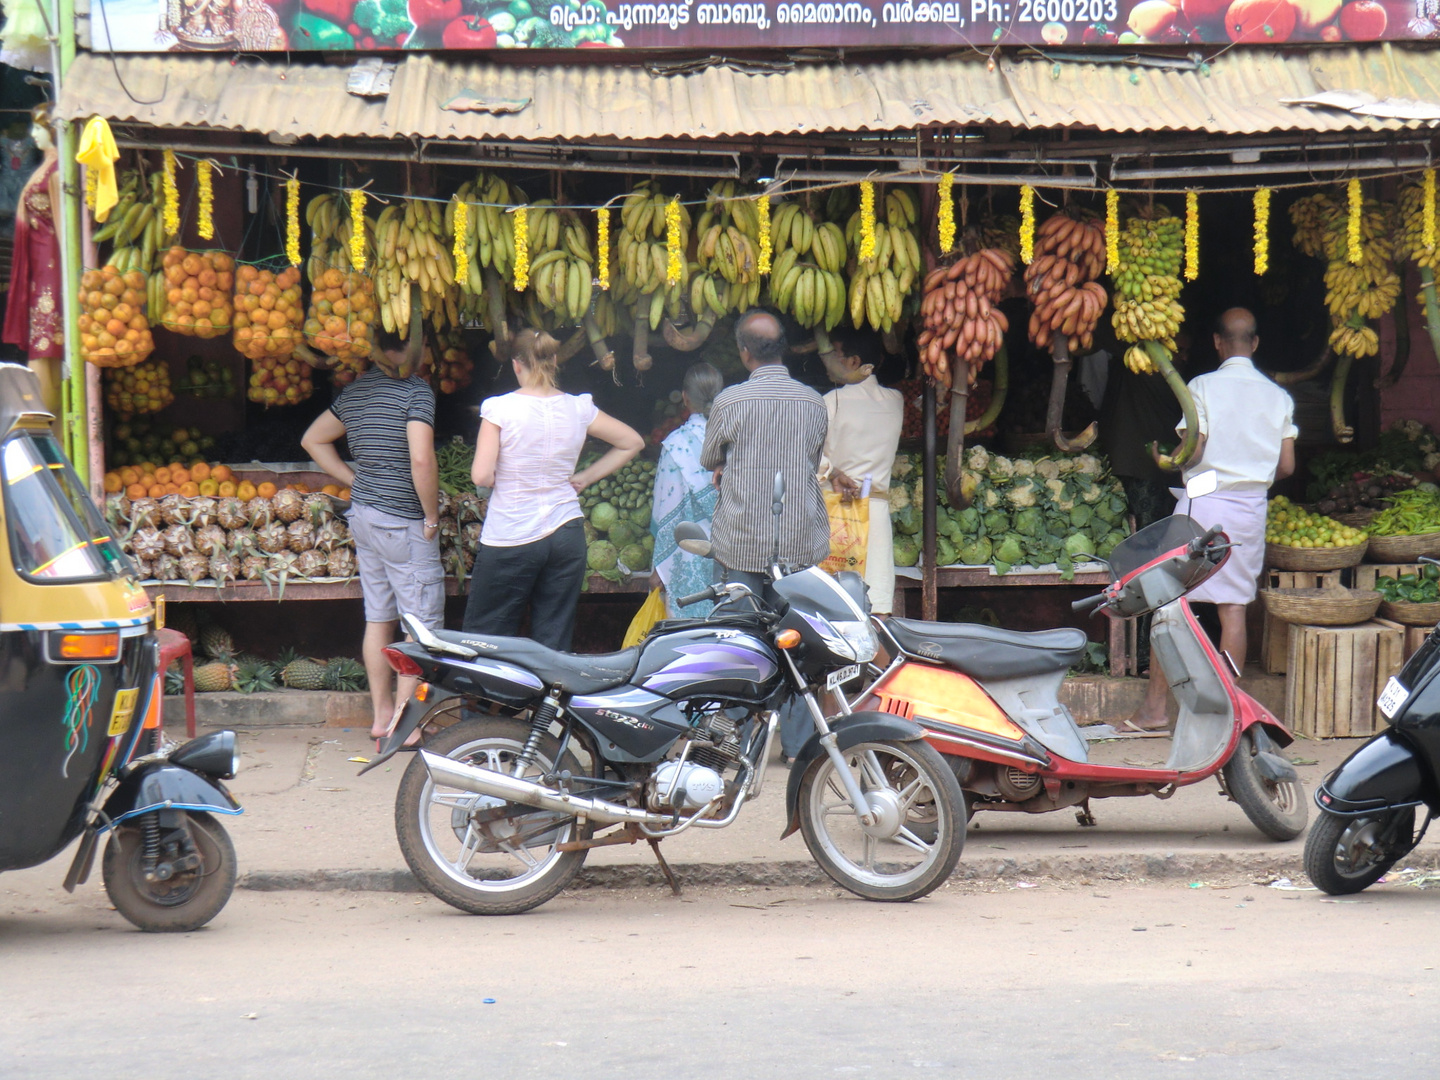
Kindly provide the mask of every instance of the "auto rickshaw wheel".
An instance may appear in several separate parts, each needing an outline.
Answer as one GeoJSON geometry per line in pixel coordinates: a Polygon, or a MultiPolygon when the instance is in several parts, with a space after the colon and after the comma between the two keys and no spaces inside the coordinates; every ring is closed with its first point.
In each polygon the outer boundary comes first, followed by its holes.
{"type": "Polygon", "coordinates": [[[225,906],[234,888],[238,867],[233,845],[224,828],[208,813],[188,812],[181,830],[160,829],[152,814],[117,827],[106,846],[102,866],[104,885],[115,908],[138,929],[148,932],[187,932],[205,925],[225,906]],[[177,860],[183,865],[165,880],[147,879],[146,828],[156,828],[163,842],[157,858],[162,865],[177,860]],[[188,847],[184,842],[181,833],[188,834],[188,847]]]}

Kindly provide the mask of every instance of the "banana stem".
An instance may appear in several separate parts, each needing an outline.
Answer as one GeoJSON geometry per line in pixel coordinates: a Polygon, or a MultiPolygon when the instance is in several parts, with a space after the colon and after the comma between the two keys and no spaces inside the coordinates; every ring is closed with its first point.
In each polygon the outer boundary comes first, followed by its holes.
{"type": "MultiPolygon", "coordinates": [[[[1392,316],[1394,335],[1394,354],[1389,369],[1375,380],[1374,384],[1377,389],[1386,389],[1396,384],[1403,375],[1407,365],[1411,349],[1411,339],[1409,325],[1409,313],[1404,303],[1404,291],[1403,285],[1404,267],[1401,268],[1402,279],[1401,300],[1392,316]]],[[[1433,279],[1430,293],[1433,297],[1433,279]]]]}
{"type": "Polygon", "coordinates": [[[1085,449],[1095,441],[1099,430],[1093,422],[1073,440],[1066,437],[1061,429],[1068,380],[1072,365],[1066,337],[1057,332],[1052,336],[1051,349],[1054,366],[1050,396],[1047,411],[1047,434],[1061,452],[1072,452],[1085,449]]]}
{"type": "Polygon", "coordinates": [[[485,294],[493,340],[493,350],[497,359],[503,363],[510,358],[511,335],[505,308],[505,285],[499,274],[491,267],[486,267],[482,274],[485,284],[485,294]]]}
{"type": "Polygon", "coordinates": [[[1332,431],[1340,443],[1348,443],[1354,440],[1354,429],[1345,423],[1344,396],[1349,374],[1354,361],[1352,356],[1342,353],[1338,359],[1332,377],[1330,396],[1330,408],[1332,431]]]}
{"type": "Polygon", "coordinates": [[[615,363],[614,355],[607,342],[604,335],[595,319],[591,314],[587,313],[583,318],[583,324],[585,332],[595,357],[595,362],[604,370],[613,370],[615,363]]]}
{"type": "Polygon", "coordinates": [[[822,362],[829,360],[831,362],[841,359],[843,355],[840,349],[834,345],[827,332],[822,326],[816,326],[813,330],[813,335],[818,355],[822,362]]]}
{"type": "Polygon", "coordinates": [[[970,434],[987,429],[996,421],[1004,406],[1008,391],[1008,351],[1003,343],[994,358],[994,372],[992,394],[989,404],[980,417],[965,423],[965,434],[970,434]]]}
{"type": "Polygon", "coordinates": [[[693,327],[688,330],[682,330],[669,319],[665,319],[662,323],[663,336],[667,344],[678,351],[691,352],[702,346],[710,335],[714,327],[714,315],[698,318],[693,327]]]}
{"type": "MultiPolygon", "coordinates": [[[[638,373],[642,373],[650,368],[653,362],[648,350],[648,339],[650,330],[648,313],[637,313],[634,324],[632,360],[632,364],[638,373]]],[[[618,371],[614,375],[618,386],[618,371]]]]}
{"type": "Polygon", "coordinates": [[[1434,273],[1431,269],[1422,267],[1420,271],[1421,285],[1421,296],[1424,303],[1427,329],[1437,361],[1440,362],[1440,303],[1437,299],[1434,273]]]}
{"type": "Polygon", "coordinates": [[[882,332],[882,344],[886,353],[893,356],[898,356],[903,354],[903,347],[899,336],[893,328],[882,332]]]}
{"type": "Polygon", "coordinates": [[[965,417],[968,403],[969,377],[969,362],[964,359],[957,359],[951,369],[950,416],[947,442],[945,475],[944,479],[946,494],[953,509],[962,510],[968,508],[971,500],[963,492],[963,458],[966,429],[965,417]]]}
{"type": "Polygon", "coordinates": [[[586,328],[582,327],[575,330],[561,345],[557,355],[557,363],[563,364],[578,354],[587,342],[586,328]]]}
{"type": "Polygon", "coordinates": [[[1165,471],[1178,471],[1192,459],[1198,446],[1199,434],[1198,414],[1193,399],[1183,379],[1174,366],[1168,351],[1157,342],[1147,340],[1143,346],[1147,354],[1162,374],[1181,406],[1185,425],[1185,432],[1180,446],[1172,456],[1159,453],[1157,444],[1152,442],[1150,446],[1151,453],[1158,467],[1165,471]]]}
{"type": "Polygon", "coordinates": [[[1278,385],[1287,386],[1297,385],[1314,378],[1323,372],[1330,362],[1334,355],[1327,339],[1317,360],[1309,367],[1298,371],[1277,373],[1273,372],[1266,372],[1278,385]]]}

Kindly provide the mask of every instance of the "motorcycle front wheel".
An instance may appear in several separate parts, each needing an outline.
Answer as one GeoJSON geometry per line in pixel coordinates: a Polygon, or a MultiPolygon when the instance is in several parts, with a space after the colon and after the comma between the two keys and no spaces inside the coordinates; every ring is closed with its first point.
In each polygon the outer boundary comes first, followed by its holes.
{"type": "MultiPolygon", "coordinates": [[[[557,845],[590,836],[591,827],[578,828],[574,817],[508,804],[501,799],[436,785],[418,754],[414,756],[402,779],[396,799],[396,830],[403,857],[422,885],[436,897],[467,913],[491,915],[519,914],[555,897],[581,869],[587,851],[559,851],[557,845]]],[[[428,751],[486,769],[512,775],[530,733],[528,722],[494,715],[459,721],[425,743],[428,751]]],[[[558,742],[546,734],[522,776],[533,779],[563,769],[580,778],[585,772],[568,750],[557,764],[558,742]]]]}
{"type": "MultiPolygon", "coordinates": [[[[185,825],[198,864],[174,874],[166,880],[147,880],[143,818],[117,826],[107,843],[102,862],[103,885],[116,909],[135,926],[145,932],[189,932],[205,925],[219,913],[232,894],[237,879],[237,863],[234,847],[225,829],[209,813],[187,813],[185,825]]],[[[165,850],[159,853],[162,861],[187,852],[165,850]]]]}
{"type": "Polygon", "coordinates": [[[1258,751],[1253,728],[1243,734],[1233,754],[1222,770],[1227,789],[1252,823],[1266,836],[1276,841],[1287,841],[1301,835],[1308,819],[1308,805],[1303,786],[1299,781],[1276,781],[1264,776],[1255,760],[1258,751]]]}
{"type": "Polygon", "coordinates": [[[921,740],[902,742],[863,742],[841,752],[846,766],[865,794],[874,821],[864,826],[856,815],[835,764],[824,754],[810,766],[799,787],[799,823],[810,852],[824,871],[841,886],[870,900],[899,903],[923,897],[941,885],[953,871],[963,849],[965,821],[963,795],[954,775],[939,753],[921,740]]]}
{"type": "Polygon", "coordinates": [[[1353,817],[1322,812],[1307,838],[1304,854],[1304,863],[1307,874],[1316,887],[1331,895],[1342,895],[1359,892],[1378,881],[1409,849],[1414,835],[1415,809],[1405,809],[1353,817]]]}

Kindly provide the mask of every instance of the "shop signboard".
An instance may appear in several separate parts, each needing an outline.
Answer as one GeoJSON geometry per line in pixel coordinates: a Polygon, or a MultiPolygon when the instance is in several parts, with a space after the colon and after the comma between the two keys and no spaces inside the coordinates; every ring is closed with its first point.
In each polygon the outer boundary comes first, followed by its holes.
{"type": "Polygon", "coordinates": [[[91,47],[97,51],[134,52],[198,51],[455,50],[606,48],[716,50],[846,47],[978,47],[1021,45],[1064,49],[1152,44],[1169,46],[1406,40],[1440,37],[1440,0],[1109,0],[663,0],[321,0],[94,0],[89,18],[91,47]]]}

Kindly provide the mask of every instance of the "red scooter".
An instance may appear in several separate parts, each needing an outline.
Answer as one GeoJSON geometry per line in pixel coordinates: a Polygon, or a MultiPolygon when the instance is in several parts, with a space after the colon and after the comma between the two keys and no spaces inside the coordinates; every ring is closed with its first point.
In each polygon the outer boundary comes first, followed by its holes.
{"type": "Polygon", "coordinates": [[[1109,558],[1114,580],[1102,593],[1072,605],[1077,610],[1101,608],[1113,617],[1131,618],[1154,613],[1150,645],[1180,706],[1167,761],[1143,768],[1124,762],[1121,740],[1091,744],[1057,695],[1067,670],[1081,659],[1088,638],[1075,627],[1023,634],[976,624],[947,624],[899,619],[875,620],[894,660],[852,707],[895,714],[920,723],[930,744],[949,758],[971,810],[1041,813],[1079,805],[1082,821],[1089,822],[1088,799],[1148,795],[1166,798],[1177,788],[1217,775],[1223,790],[1264,834],[1276,840],[1291,840],[1303,831],[1309,811],[1303,788],[1291,763],[1275,751],[1293,742],[1291,734],[1270,712],[1237,687],[1231,667],[1202,629],[1184,597],[1223,565],[1231,546],[1220,529],[1203,530],[1190,517],[1176,515],[1154,523],[1118,544],[1109,558]],[[1097,761],[1108,751],[1120,761],[1097,761]]]}

